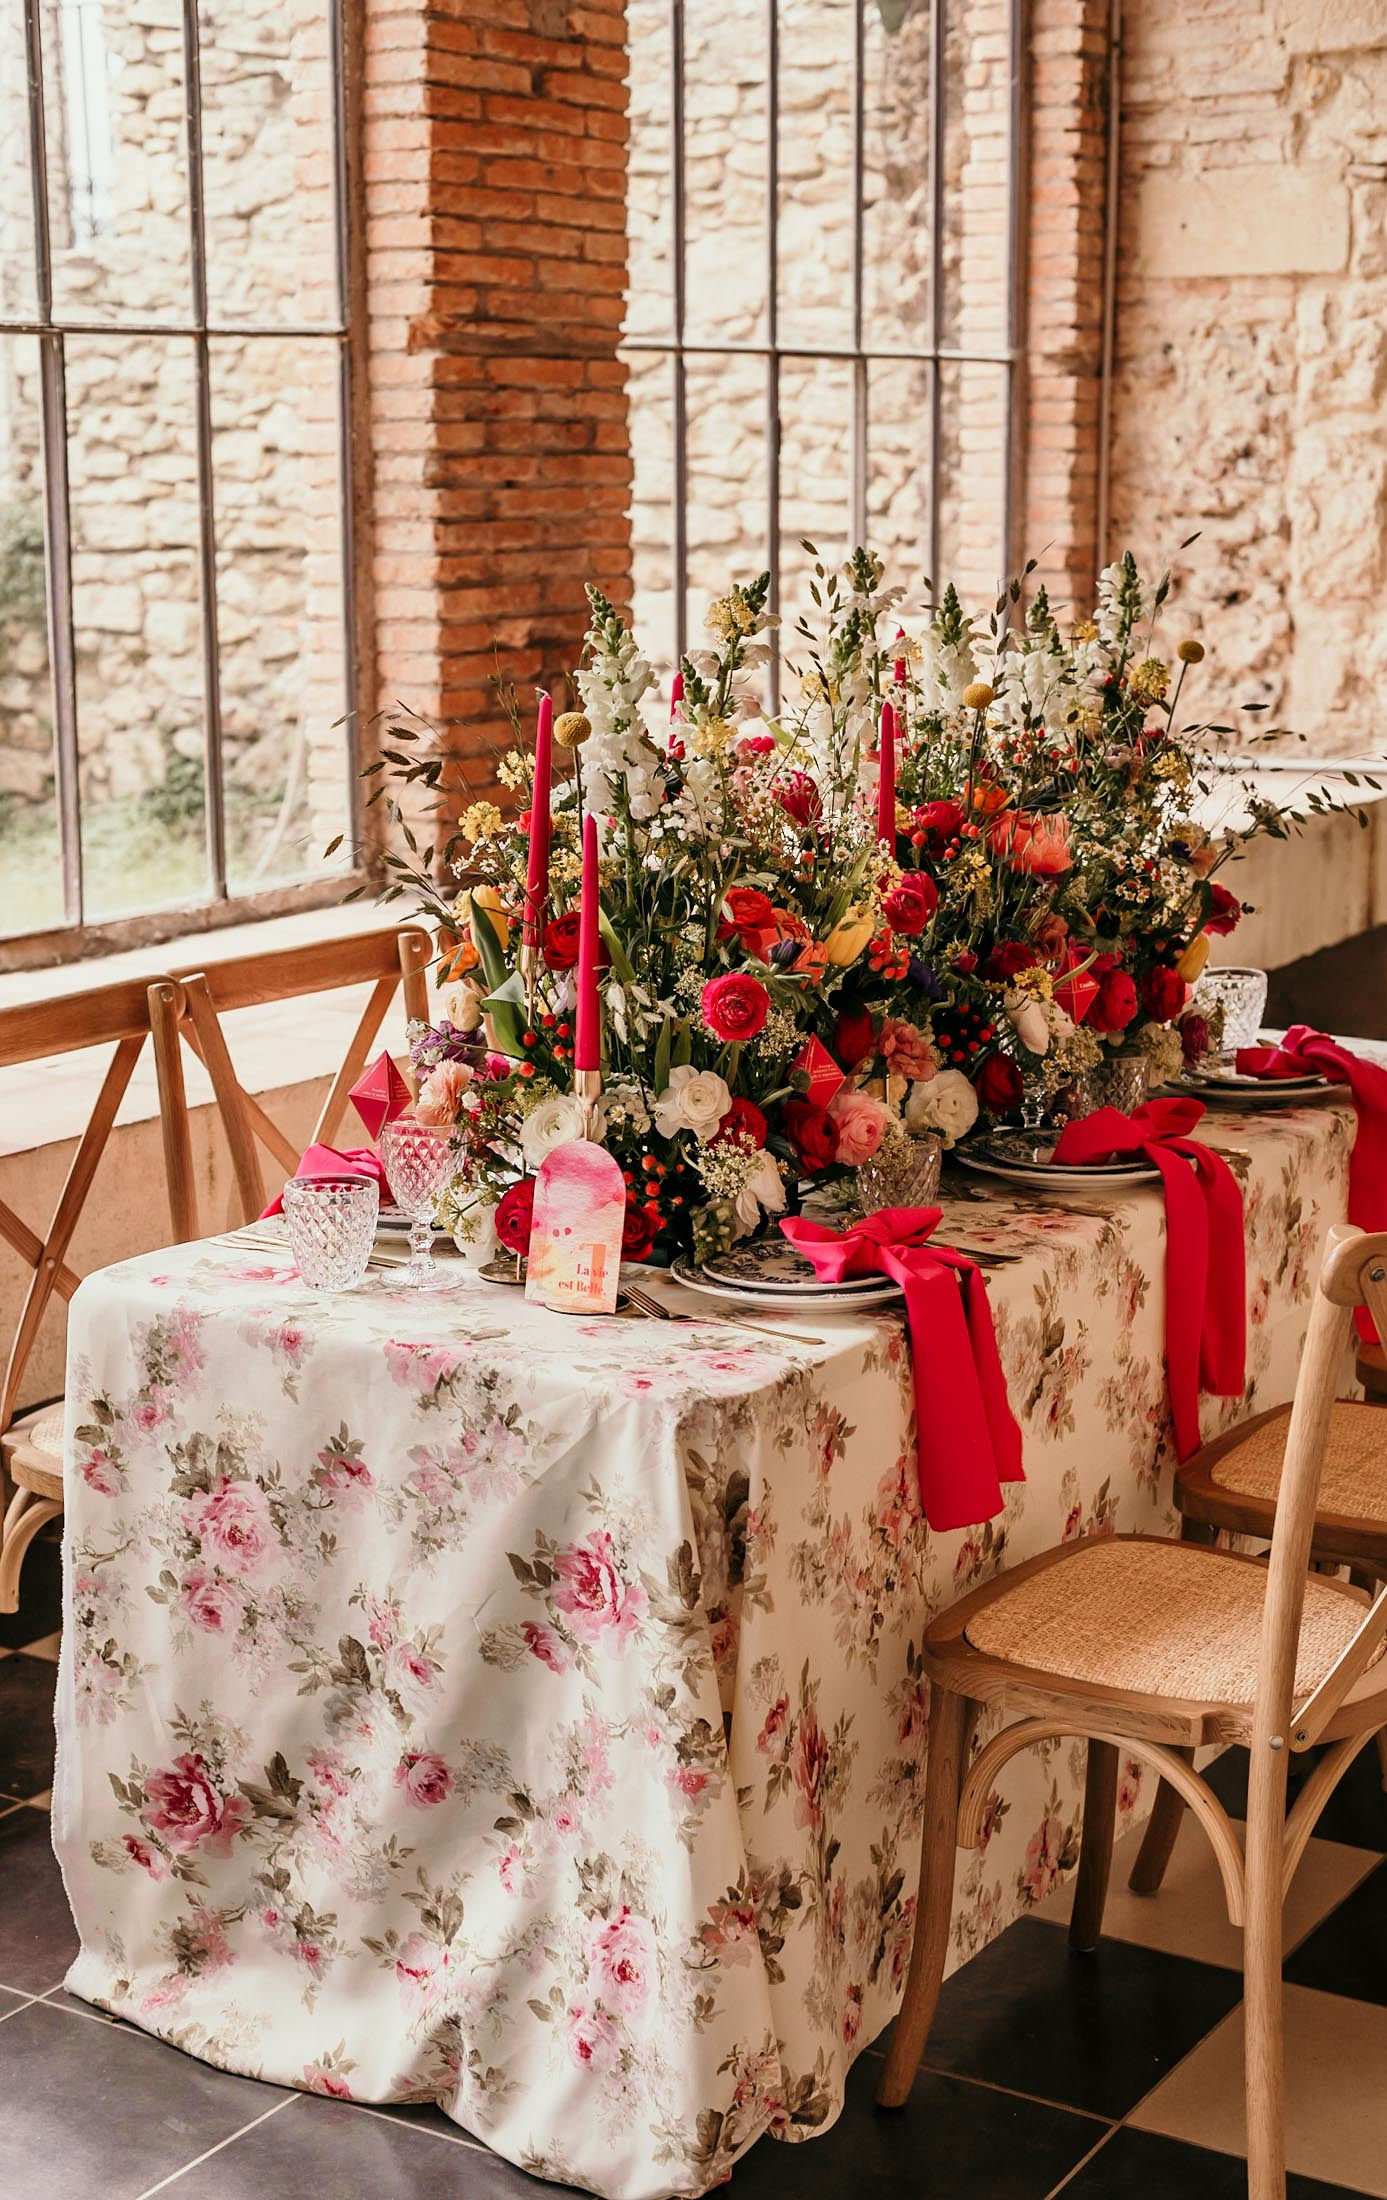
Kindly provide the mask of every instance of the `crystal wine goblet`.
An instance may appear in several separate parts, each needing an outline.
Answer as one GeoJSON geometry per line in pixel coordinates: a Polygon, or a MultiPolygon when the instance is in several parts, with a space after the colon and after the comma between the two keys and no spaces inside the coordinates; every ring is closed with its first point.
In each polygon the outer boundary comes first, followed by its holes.
{"type": "Polygon", "coordinates": [[[399,1207],[410,1219],[410,1260],[400,1279],[411,1288],[435,1290],[453,1288],[456,1279],[444,1274],[435,1264],[432,1252],[432,1223],[440,1197],[455,1172],[456,1161],[451,1137],[410,1118],[399,1118],[382,1126],[379,1145],[390,1189],[399,1207]]]}

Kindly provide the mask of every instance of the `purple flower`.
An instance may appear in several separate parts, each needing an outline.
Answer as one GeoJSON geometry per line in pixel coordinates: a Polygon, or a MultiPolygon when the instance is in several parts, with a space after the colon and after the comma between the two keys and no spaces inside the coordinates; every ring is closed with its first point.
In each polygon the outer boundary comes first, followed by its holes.
{"type": "Polygon", "coordinates": [[[911,985],[932,1001],[938,1001],[942,996],[943,989],[932,968],[919,957],[912,955],[908,960],[907,976],[911,985]]]}
{"type": "Polygon", "coordinates": [[[792,966],[801,950],[801,943],[794,938],[787,938],[778,941],[771,947],[768,960],[772,964],[780,968],[788,968],[792,966]]]}

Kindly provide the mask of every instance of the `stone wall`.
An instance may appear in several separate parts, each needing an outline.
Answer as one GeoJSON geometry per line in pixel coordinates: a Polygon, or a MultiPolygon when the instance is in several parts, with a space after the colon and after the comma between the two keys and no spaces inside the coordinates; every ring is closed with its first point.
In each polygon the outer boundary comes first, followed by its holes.
{"type": "Polygon", "coordinates": [[[1177,559],[1192,617],[1209,617],[1219,690],[1268,704],[1267,718],[1302,731],[1321,755],[1355,756],[1380,750],[1387,629],[1381,614],[1387,514],[1387,444],[1382,411],[1387,365],[1382,279],[1387,272],[1387,6],[1376,0],[1167,0],[1125,10],[1121,246],[1109,541],[1161,561],[1198,527],[1201,539],[1177,559]]]}

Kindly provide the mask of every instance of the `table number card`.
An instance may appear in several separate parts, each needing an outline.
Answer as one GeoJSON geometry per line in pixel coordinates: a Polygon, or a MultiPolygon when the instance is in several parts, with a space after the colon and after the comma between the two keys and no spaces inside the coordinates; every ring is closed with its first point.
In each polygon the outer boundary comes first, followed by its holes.
{"type": "Polygon", "coordinates": [[[613,1313],[616,1305],[627,1190],[618,1163],[600,1145],[581,1140],[555,1148],[537,1171],[525,1297],[559,1312],[613,1313]]]}

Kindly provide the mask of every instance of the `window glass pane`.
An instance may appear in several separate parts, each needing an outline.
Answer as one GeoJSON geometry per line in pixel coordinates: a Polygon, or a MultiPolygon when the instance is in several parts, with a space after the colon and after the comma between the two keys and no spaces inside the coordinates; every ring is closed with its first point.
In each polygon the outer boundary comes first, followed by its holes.
{"type": "Polygon", "coordinates": [[[44,11],[44,83],[54,310],[58,319],[186,321],[191,309],[184,63],[180,0],[50,0],[44,11]]]}
{"type": "Polygon", "coordinates": [[[871,362],[869,368],[867,494],[867,534],[870,545],[884,561],[889,585],[906,585],[916,590],[928,564],[929,516],[929,435],[931,367],[927,362],[892,360],[871,362]]]}
{"type": "Polygon", "coordinates": [[[209,317],[213,322],[331,324],[338,320],[334,202],[334,119],[327,0],[276,0],[199,0],[206,267],[209,317]]]}
{"type": "Polygon", "coordinates": [[[731,582],[751,582],[766,567],[767,467],[766,453],[767,371],[764,359],[734,356],[690,359],[688,367],[688,523],[689,543],[687,613],[690,647],[700,650],[714,646],[704,626],[710,601],[725,594],[731,582]]]}
{"type": "Polygon", "coordinates": [[[69,337],[67,359],[73,587],[86,915],[94,920],[199,897],[205,892],[202,662],[198,580],[193,346],[186,338],[133,339],[114,335],[69,337]]]}
{"type": "Polygon", "coordinates": [[[11,318],[32,318],[35,306],[33,234],[33,205],[29,151],[26,42],[22,7],[12,4],[0,8],[0,315],[11,318]]]}
{"type": "Polygon", "coordinates": [[[808,583],[813,561],[801,546],[803,537],[813,543],[826,566],[839,564],[849,554],[851,457],[852,375],[848,362],[788,360],[781,367],[781,603],[788,618],[794,619],[809,605],[808,583]]]}
{"type": "Polygon", "coordinates": [[[946,15],[944,156],[946,185],[941,344],[951,349],[998,351],[1006,344],[1009,216],[1008,161],[1010,114],[1009,10],[1005,0],[959,0],[946,15]]]}
{"type": "Polygon", "coordinates": [[[673,194],[671,186],[671,153],[673,121],[669,0],[627,0],[629,72],[626,223],[628,258],[626,330],[639,335],[669,335],[673,325],[673,194]]]}
{"type": "Polygon", "coordinates": [[[685,140],[687,335],[692,341],[759,340],[764,337],[768,259],[766,209],[768,95],[767,9],[755,0],[742,0],[730,11],[711,5],[685,8],[685,140]]]}
{"type": "Polygon", "coordinates": [[[859,0],[781,0],[779,48],[779,335],[781,343],[846,346],[852,338],[853,126],[853,18],[859,0]]]}
{"type": "Polygon", "coordinates": [[[212,446],[217,552],[218,629],[228,881],[234,893],[306,876],[320,868],[323,846],[347,824],[342,565],[342,486],[338,473],[337,394],[338,349],[334,341],[256,338],[214,340],[211,348],[212,446]]]}
{"type": "Polygon", "coordinates": [[[864,9],[864,83],[863,116],[864,166],[863,314],[864,340],[872,348],[920,348],[930,341],[930,314],[932,195],[930,156],[931,11],[928,0],[896,0],[894,7],[867,0],[864,9]]]}
{"type": "Polygon", "coordinates": [[[665,665],[672,661],[675,645],[672,507],[674,468],[673,364],[663,353],[633,353],[627,356],[627,389],[632,468],[630,520],[633,616],[643,650],[656,664],[665,665]]]}
{"type": "Polygon", "coordinates": [[[1005,493],[1007,371],[989,364],[946,362],[941,365],[940,560],[943,575],[954,580],[966,604],[988,610],[1006,573],[1007,558],[1002,539],[1005,493]]]}
{"type": "Polygon", "coordinates": [[[47,630],[37,340],[0,335],[0,879],[0,933],[43,929],[63,922],[63,904],[55,791],[55,768],[47,630]]]}

